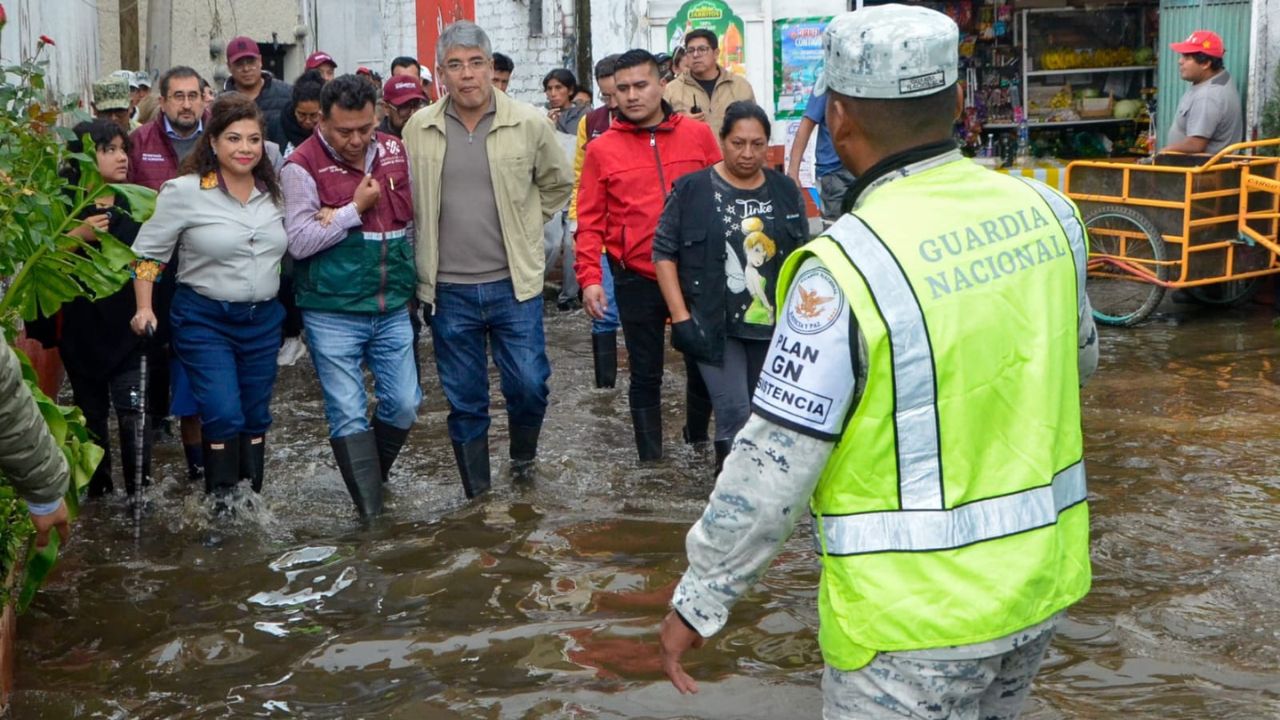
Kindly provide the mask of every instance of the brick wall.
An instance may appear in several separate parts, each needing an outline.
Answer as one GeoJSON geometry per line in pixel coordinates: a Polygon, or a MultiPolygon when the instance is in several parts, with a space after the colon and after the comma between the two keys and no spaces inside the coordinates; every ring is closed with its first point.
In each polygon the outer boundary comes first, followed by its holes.
{"type": "Polygon", "coordinates": [[[477,22],[489,35],[494,51],[508,55],[515,62],[509,93],[518,99],[539,106],[546,102],[540,84],[546,73],[555,68],[568,67],[581,79],[582,75],[574,65],[575,40],[572,0],[543,0],[543,35],[530,38],[529,0],[478,0],[476,4],[477,22]]]}

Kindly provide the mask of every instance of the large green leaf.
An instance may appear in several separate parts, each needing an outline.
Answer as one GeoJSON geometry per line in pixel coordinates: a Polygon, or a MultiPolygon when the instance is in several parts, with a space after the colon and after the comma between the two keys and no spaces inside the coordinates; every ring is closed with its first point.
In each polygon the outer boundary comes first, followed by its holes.
{"type": "Polygon", "coordinates": [[[132,184],[109,184],[109,188],[116,193],[125,197],[130,205],[130,213],[135,220],[140,223],[144,222],[150,218],[154,211],[157,192],[149,188],[132,184]]]}

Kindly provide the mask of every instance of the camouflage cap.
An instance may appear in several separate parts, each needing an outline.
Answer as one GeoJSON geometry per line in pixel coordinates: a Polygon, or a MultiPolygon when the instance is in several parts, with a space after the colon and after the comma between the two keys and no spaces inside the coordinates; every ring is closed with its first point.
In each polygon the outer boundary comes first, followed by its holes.
{"type": "Polygon", "coordinates": [[[824,70],[814,91],[820,94],[829,89],[850,97],[876,99],[902,99],[928,95],[954,85],[958,77],[958,52],[959,32],[956,23],[944,14],[918,6],[888,4],[866,8],[837,16],[827,27],[823,36],[824,70]]]}
{"type": "Polygon", "coordinates": [[[101,79],[93,84],[92,89],[93,103],[96,110],[101,111],[130,109],[129,86],[128,81],[123,78],[112,75],[101,79]]]}

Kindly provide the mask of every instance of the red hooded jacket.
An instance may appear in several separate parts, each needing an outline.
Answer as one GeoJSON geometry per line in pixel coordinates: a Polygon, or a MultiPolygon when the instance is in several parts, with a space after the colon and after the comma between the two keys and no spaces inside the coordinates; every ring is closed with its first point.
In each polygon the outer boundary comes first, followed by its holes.
{"type": "Polygon", "coordinates": [[[650,279],[656,278],[652,257],[652,240],[667,196],[676,180],[683,175],[705,168],[721,160],[720,145],[707,125],[670,112],[670,107],[663,102],[667,117],[656,127],[648,129],[638,127],[624,118],[617,119],[610,129],[587,144],[579,190],[575,272],[582,287],[601,284],[601,243],[624,267],[650,279]]]}

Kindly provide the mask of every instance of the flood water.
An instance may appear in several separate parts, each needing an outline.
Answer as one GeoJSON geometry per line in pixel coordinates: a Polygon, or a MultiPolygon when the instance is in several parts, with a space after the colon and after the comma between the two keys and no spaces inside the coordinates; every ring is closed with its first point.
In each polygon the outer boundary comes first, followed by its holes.
{"type": "MultiPolygon", "coordinates": [[[[424,354],[425,409],[390,482],[385,521],[362,530],[331,458],[320,394],[309,359],[280,372],[264,494],[214,549],[201,542],[210,531],[199,488],[185,484],[177,443],[158,448],[157,486],[137,540],[121,499],[88,507],[53,579],[19,623],[16,718],[817,718],[820,710],[815,598],[818,573],[805,522],[757,589],[737,606],[729,628],[687,659],[702,693],[681,698],[660,674],[655,637],[669,588],[684,568],[683,537],[712,488],[710,450],[680,444],[682,365],[671,355],[665,395],[667,460],[637,468],[623,381],[617,390],[594,390],[586,318],[552,311],[546,316],[553,394],[533,483],[510,483],[500,395],[491,436],[496,489],[480,502],[464,501],[445,427],[446,408],[428,352],[424,354]]],[[[1038,680],[1024,718],[1280,718],[1280,431],[1280,338],[1269,307],[1166,313],[1135,329],[1102,329],[1102,366],[1085,392],[1086,447],[1093,521],[1094,590],[1069,612],[1038,680]]]]}

